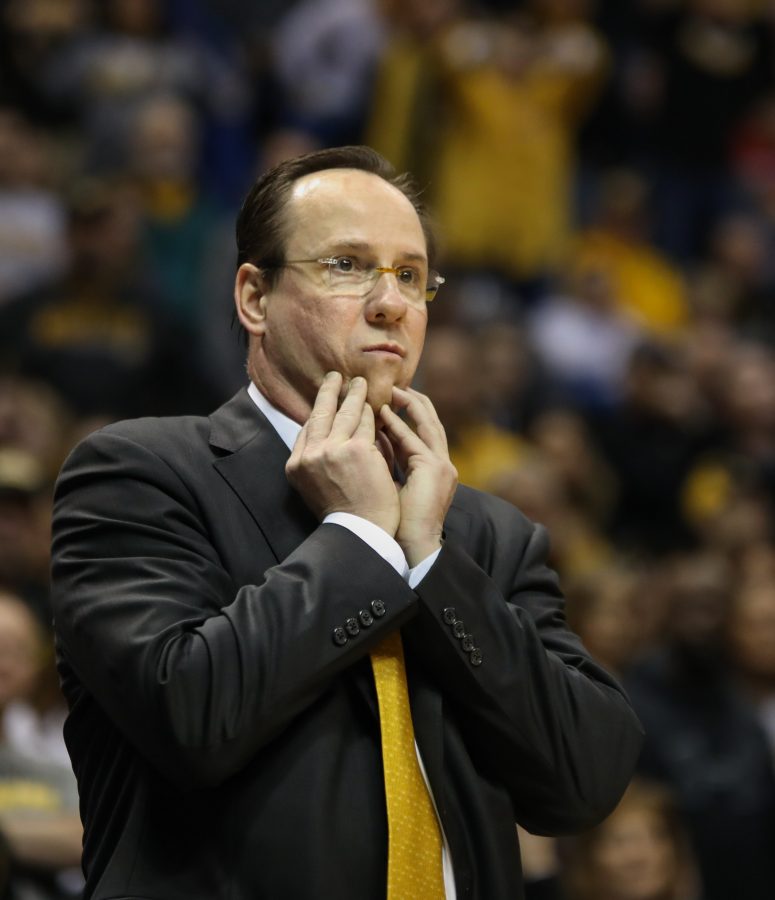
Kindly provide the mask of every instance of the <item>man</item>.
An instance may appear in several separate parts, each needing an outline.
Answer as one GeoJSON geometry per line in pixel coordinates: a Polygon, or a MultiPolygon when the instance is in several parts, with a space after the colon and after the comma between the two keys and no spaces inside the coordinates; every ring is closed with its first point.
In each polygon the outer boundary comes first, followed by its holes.
{"type": "Polygon", "coordinates": [[[578,829],[596,822],[614,806],[626,783],[640,746],[640,728],[619,688],[566,629],[556,577],[545,566],[546,536],[507,504],[457,485],[442,427],[429,401],[409,387],[423,345],[428,299],[443,280],[430,270],[433,248],[424,214],[408,184],[366,148],[339,148],[291,160],[264,175],[249,193],[237,222],[236,314],[247,333],[250,385],[210,417],[124,422],[93,434],[71,454],[58,483],[54,529],[53,589],[61,675],[71,711],[66,734],[81,792],[87,898],[353,898],[515,898],[522,890],[515,822],[544,834],[578,829]],[[402,704],[408,709],[399,740],[392,725],[402,704]],[[387,700],[384,663],[395,678],[387,700]],[[404,408],[414,429],[395,413],[404,408]]]}

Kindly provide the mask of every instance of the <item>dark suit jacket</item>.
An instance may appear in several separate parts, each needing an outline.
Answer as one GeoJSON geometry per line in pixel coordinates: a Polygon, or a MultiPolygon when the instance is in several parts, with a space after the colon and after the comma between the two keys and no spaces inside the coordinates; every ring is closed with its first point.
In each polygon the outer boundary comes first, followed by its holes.
{"type": "Polygon", "coordinates": [[[546,534],[506,503],[461,486],[448,516],[445,546],[416,592],[364,542],[343,527],[318,524],[284,478],[286,448],[243,390],[209,418],[142,419],[108,427],[83,441],[66,462],[55,492],[53,592],[60,672],[70,711],[65,734],[79,784],[85,829],[86,897],[231,900],[328,898],[366,900],[385,897],[387,837],[377,705],[367,653],[391,630],[402,626],[416,735],[453,860],[458,897],[491,900],[520,898],[522,890],[515,821],[538,833],[569,832],[595,823],[612,808],[626,784],[640,747],[641,730],[621,690],[566,628],[557,577],[545,566],[546,534]],[[380,612],[384,613],[341,646],[333,631],[362,610],[380,612]],[[452,619],[462,620],[481,655],[480,665],[453,632],[452,619]]]}

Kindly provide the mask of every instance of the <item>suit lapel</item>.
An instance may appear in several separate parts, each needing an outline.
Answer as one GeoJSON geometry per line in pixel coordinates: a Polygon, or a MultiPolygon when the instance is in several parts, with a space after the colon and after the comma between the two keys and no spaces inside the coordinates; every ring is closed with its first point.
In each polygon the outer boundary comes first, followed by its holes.
{"type": "Polygon", "coordinates": [[[210,417],[211,425],[210,443],[214,447],[228,453],[216,459],[213,465],[247,509],[279,563],[312,533],[318,523],[299,495],[288,483],[285,472],[289,451],[276,432],[243,389],[210,417]]]}
{"type": "MultiPolygon", "coordinates": [[[[278,562],[283,562],[315,529],[319,523],[299,495],[288,483],[285,473],[289,450],[244,388],[211,416],[210,445],[220,452],[213,465],[249,512],[278,562]]],[[[372,716],[379,717],[371,668],[367,661],[352,667],[350,682],[371,711],[372,716]]]]}

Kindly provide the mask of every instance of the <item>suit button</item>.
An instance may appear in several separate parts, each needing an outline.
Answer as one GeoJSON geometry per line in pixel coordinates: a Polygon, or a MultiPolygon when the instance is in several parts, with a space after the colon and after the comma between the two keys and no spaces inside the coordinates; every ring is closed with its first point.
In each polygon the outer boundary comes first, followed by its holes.
{"type": "Polygon", "coordinates": [[[462,639],[466,633],[465,623],[461,620],[456,620],[452,627],[452,630],[455,637],[459,639],[462,639]]]}
{"type": "Polygon", "coordinates": [[[357,619],[353,617],[348,617],[345,621],[345,628],[348,634],[353,637],[357,636],[360,632],[360,628],[357,619]]]}
{"type": "Polygon", "coordinates": [[[348,639],[347,635],[345,631],[341,626],[338,626],[333,629],[332,636],[334,643],[338,646],[342,646],[347,643],[348,639]]]}
{"type": "Polygon", "coordinates": [[[456,618],[456,611],[454,607],[448,607],[443,610],[442,615],[443,620],[446,624],[450,625],[454,625],[456,618]]]}
{"type": "Polygon", "coordinates": [[[464,652],[469,653],[475,648],[475,644],[474,639],[472,634],[465,634],[461,641],[461,647],[464,652]]]}
{"type": "Polygon", "coordinates": [[[374,599],[370,604],[372,613],[378,618],[384,616],[386,612],[386,607],[383,601],[379,599],[374,599]]]}
{"type": "Polygon", "coordinates": [[[478,666],[482,664],[483,659],[483,655],[481,649],[475,648],[470,652],[470,656],[469,658],[472,666],[478,666]]]}
{"type": "Polygon", "coordinates": [[[373,621],[373,617],[371,613],[365,609],[359,611],[358,616],[360,620],[361,625],[367,628],[372,625],[373,621]]]}

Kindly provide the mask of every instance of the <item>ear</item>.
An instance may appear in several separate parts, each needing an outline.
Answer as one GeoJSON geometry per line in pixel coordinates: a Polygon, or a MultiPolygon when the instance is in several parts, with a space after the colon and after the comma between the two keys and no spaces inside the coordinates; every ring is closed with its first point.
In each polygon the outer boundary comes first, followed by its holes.
{"type": "Polygon", "coordinates": [[[266,275],[257,267],[250,263],[244,263],[239,268],[236,275],[234,289],[234,296],[237,316],[248,334],[254,336],[261,336],[264,332],[266,316],[266,293],[269,287],[266,275]]]}

